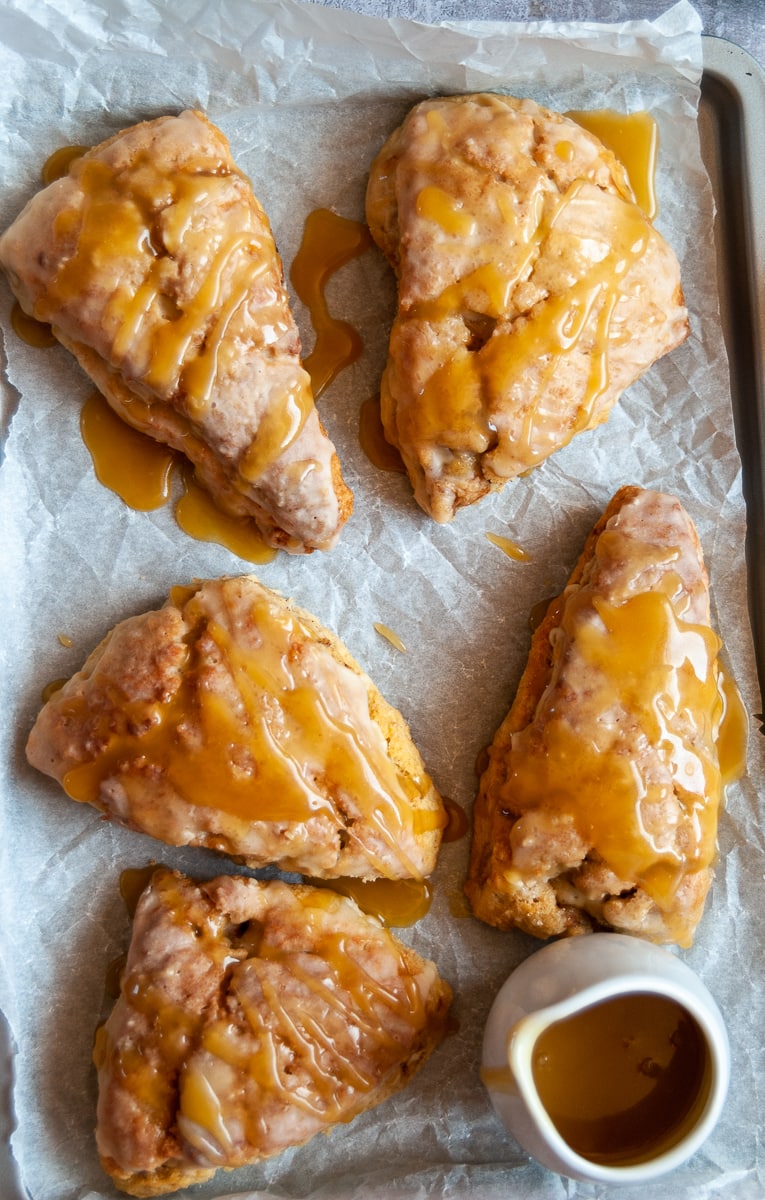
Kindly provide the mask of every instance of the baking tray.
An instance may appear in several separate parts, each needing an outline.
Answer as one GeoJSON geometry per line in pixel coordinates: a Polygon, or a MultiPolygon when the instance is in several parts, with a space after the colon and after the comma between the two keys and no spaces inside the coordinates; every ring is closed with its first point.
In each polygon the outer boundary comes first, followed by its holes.
{"type": "Polygon", "coordinates": [[[765,491],[765,205],[755,202],[765,189],[765,71],[745,50],[721,38],[703,37],[704,62],[699,119],[702,154],[709,173],[717,205],[715,229],[721,314],[730,365],[731,392],[737,442],[742,462],[743,486],[748,518],[747,555],[750,612],[760,690],[765,695],[765,491]]]}
{"type": "MultiPolygon", "coordinates": [[[[724,39],[706,36],[702,39],[704,59],[699,116],[702,155],[709,174],[717,206],[715,229],[722,327],[730,361],[731,393],[737,441],[741,457],[748,526],[746,551],[749,583],[749,599],[756,663],[761,693],[765,694],[765,506],[765,207],[754,202],[765,189],[765,71],[744,49],[724,39]]],[[[0,1014],[0,1200],[32,1200],[20,1186],[10,1152],[9,1141],[12,1119],[12,1053],[6,1024],[0,1014]]]]}

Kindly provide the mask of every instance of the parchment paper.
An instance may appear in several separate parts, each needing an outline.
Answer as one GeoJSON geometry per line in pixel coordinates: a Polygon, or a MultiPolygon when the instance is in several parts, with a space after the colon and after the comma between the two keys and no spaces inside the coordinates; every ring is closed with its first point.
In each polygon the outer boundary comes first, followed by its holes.
{"type": "MultiPolygon", "coordinates": [[[[651,109],[660,124],[659,225],[680,256],[692,324],[692,337],[627,392],[605,427],[580,437],[531,475],[440,528],[418,511],[405,478],[374,469],[358,444],[358,408],[377,390],[394,303],[392,276],[376,250],[367,253],[333,280],[329,305],[363,335],[364,354],[322,397],[318,404],[356,496],[356,511],[335,551],[298,559],[281,556],[256,570],[263,582],[293,596],[339,634],[391,702],[402,709],[441,792],[469,809],[475,792],[475,759],[506,711],[525,660],[531,606],[561,588],[593,522],[618,486],[631,482],[676,492],[697,523],[713,584],[714,620],[750,713],[760,709],[746,606],[745,517],[716,291],[712,195],[699,154],[696,118],[701,60],[700,24],[692,8],[682,1],[658,20],[615,27],[453,24],[437,28],[310,5],[223,0],[194,8],[159,0],[27,2],[0,11],[0,220],[7,225],[37,187],[42,161],[62,143],[91,144],[142,118],[196,105],[221,126],[269,215],[287,269],[299,245],[306,214],[319,205],[360,220],[370,159],[413,101],[432,93],[496,88],[560,108],[651,109]],[[528,551],[529,562],[514,562],[486,540],[487,530],[508,536],[528,551]],[[408,647],[402,654],[374,631],[374,621],[389,625],[408,647]]],[[[8,428],[0,480],[4,561],[2,574],[3,654],[0,996],[16,1044],[13,1149],[30,1200],[98,1200],[115,1195],[98,1165],[93,1139],[95,1080],[89,1054],[103,1002],[105,968],[124,948],[129,924],[117,890],[120,870],[157,858],[202,877],[234,868],[203,852],[176,851],[107,824],[26,766],[22,748],[46,682],[72,673],[116,620],[160,604],[174,583],[253,569],[223,549],[185,537],[168,507],[149,514],[133,512],[97,482],[78,428],[80,405],[92,388],[62,349],[30,349],[10,331],[11,295],[3,282],[0,301],[7,371],[3,392],[8,428]]],[[[490,1003],[509,971],[538,946],[531,938],[494,931],[465,915],[460,896],[469,840],[442,848],[429,915],[399,934],[435,961],[454,987],[458,1028],[403,1094],[308,1147],[196,1189],[193,1196],[371,1197],[597,1197],[607,1190],[567,1182],[530,1162],[498,1124],[478,1075],[481,1035],[490,1003]]],[[[757,1125],[765,1074],[762,1052],[764,961],[758,906],[762,893],[761,738],[753,726],[748,779],[731,790],[721,823],[719,870],[695,946],[683,956],[708,983],[724,1010],[733,1044],[733,1082],[723,1120],[703,1151],[683,1169],[638,1194],[657,1198],[762,1197],[764,1187],[757,1125]]],[[[314,341],[306,312],[295,304],[306,354],[314,341]]]]}

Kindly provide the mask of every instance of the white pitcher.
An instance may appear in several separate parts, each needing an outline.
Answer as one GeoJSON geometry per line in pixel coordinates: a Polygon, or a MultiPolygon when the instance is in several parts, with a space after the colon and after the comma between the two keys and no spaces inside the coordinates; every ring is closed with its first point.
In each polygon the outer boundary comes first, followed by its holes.
{"type": "MultiPolygon", "coordinates": [[[[518,1143],[544,1166],[578,1180],[609,1183],[640,1183],[675,1169],[699,1148],[720,1117],[729,1082],[731,1050],[719,1008],[705,986],[689,967],[671,952],[639,939],[619,934],[597,933],[553,942],[534,953],[512,973],[496,997],[488,1019],[483,1042],[482,1077],[498,1115],[518,1143]],[[657,1010],[677,1007],[686,1042],[692,1037],[698,1061],[693,1094],[678,1096],[684,1116],[663,1130],[657,1128],[640,1153],[589,1154],[552,1107],[545,1074],[554,1069],[555,1046],[564,1033],[573,1055],[582,1054],[575,1041],[587,1021],[595,1058],[601,1050],[599,1028],[604,1042],[609,1019],[612,1026],[617,1013],[636,1012],[647,996],[646,1027],[649,1031],[657,1010]]],[[[672,1087],[688,1088],[689,1072],[681,1065],[674,1078],[668,1073],[663,1080],[664,1098],[672,1102],[672,1087]]],[[[633,1110],[614,1115],[615,1127],[630,1128],[633,1110]]],[[[640,1103],[653,1123],[660,1109],[648,1099],[640,1103]]],[[[582,1088],[583,1080],[559,1078],[562,1090],[582,1088]]],[[[593,1124],[583,1126],[575,1113],[571,1128],[612,1128],[593,1124]]],[[[611,1072],[603,1086],[613,1091],[615,1075],[611,1072]]]]}

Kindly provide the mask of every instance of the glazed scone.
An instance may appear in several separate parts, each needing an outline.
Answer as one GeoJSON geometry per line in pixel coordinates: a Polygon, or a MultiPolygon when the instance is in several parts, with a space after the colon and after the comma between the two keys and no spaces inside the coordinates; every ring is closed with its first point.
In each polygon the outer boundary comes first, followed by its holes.
{"type": "Polygon", "coordinates": [[[224,512],[251,519],[269,544],[295,553],[332,547],[352,508],[352,495],[343,481],[335,449],[319,421],[308,376],[301,364],[299,336],[284,287],[282,267],[267,218],[248,181],[233,162],[227,140],[200,112],[187,111],[132,126],[74,160],[68,174],[36,194],[0,240],[0,262],[25,313],[51,325],[55,335],[73,354],[119,416],[139,430],[183,453],[194,465],[196,476],[224,512]]]}
{"type": "Polygon", "coordinates": [[[657,359],[687,338],[688,322],[676,256],[632,199],[625,168],[593,135],[565,117],[509,95],[480,94],[431,99],[418,104],[388,140],[371,166],[366,205],[368,228],[398,275],[398,303],[380,393],[385,436],[401,453],[421,507],[439,522],[542,462],[574,436],[603,422],[622,391],[657,359]]]}
{"type": "Polygon", "coordinates": [[[433,870],[446,820],[444,806],[427,773],[402,715],[386,701],[340,642],[310,615],[248,575],[175,588],[164,608],[124,620],[103,640],[76,675],[46,702],[29,736],[26,753],[31,764],[60,782],[70,798],[91,803],[111,819],[173,845],[196,845],[223,852],[253,868],[269,864],[315,877],[422,878],[433,870]]]}
{"type": "Polygon", "coordinates": [[[718,815],[724,784],[719,746],[727,699],[718,657],[721,642],[710,627],[708,581],[696,530],[676,497],[629,486],[616,494],[590,536],[568,584],[533,635],[528,662],[511,709],[495,735],[475,805],[472,851],[466,890],[475,915],[500,929],[516,927],[540,938],[604,928],[689,947],[713,876],[718,815]]]}
{"type": "Polygon", "coordinates": [[[329,890],[240,877],[222,877],[198,884],[176,872],[158,868],[138,903],[117,1005],[97,1034],[94,1056],[99,1080],[97,1143],[102,1165],[120,1189],[139,1198],[159,1195],[209,1179],[218,1168],[235,1168],[278,1154],[359,1115],[405,1086],[445,1035],[452,993],[431,962],[423,959],[349,900],[329,890]]]}

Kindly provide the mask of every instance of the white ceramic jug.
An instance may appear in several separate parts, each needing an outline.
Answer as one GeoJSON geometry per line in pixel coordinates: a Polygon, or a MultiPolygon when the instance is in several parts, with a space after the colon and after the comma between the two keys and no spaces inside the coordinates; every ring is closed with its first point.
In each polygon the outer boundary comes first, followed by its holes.
{"type": "MultiPolygon", "coordinates": [[[[709,1135],[721,1112],[729,1083],[730,1053],[726,1030],[718,1006],[700,979],[675,954],[639,939],[618,934],[600,933],[557,941],[532,954],[508,979],[496,997],[485,1028],[481,1074],[500,1119],[522,1147],[547,1168],[581,1181],[636,1184],[670,1171],[688,1159],[709,1135]],[[657,1009],[670,1019],[678,1018],[687,1045],[695,1045],[695,1069],[689,1071],[687,1058],[680,1060],[674,1075],[647,1058],[629,1068],[661,1078],[662,1095],[650,1096],[607,1119],[616,1125],[586,1118],[594,1089],[585,1084],[609,1045],[616,1046],[616,1061],[627,1053],[620,1048],[632,1041],[639,1059],[640,1039],[620,1036],[617,1020],[642,1007],[645,1041],[655,1035],[657,1009]],[[637,1111],[648,1113],[651,1123],[666,1121],[667,1129],[654,1128],[639,1150],[628,1153],[606,1143],[593,1155],[583,1149],[579,1129],[600,1130],[599,1137],[608,1139],[612,1128],[626,1129],[633,1139],[637,1111]],[[564,1074],[556,1081],[564,1093],[569,1087],[573,1115],[563,1123],[559,1107],[553,1114],[547,1077],[557,1069],[564,1074]],[[665,1118],[661,1101],[681,1106],[665,1118]],[[574,1061],[584,1067],[581,1079],[569,1068],[574,1061]]],[[[603,1059],[604,1089],[611,1094],[617,1086],[615,1068],[603,1059]]],[[[670,1039],[672,1055],[683,1040],[677,1030],[670,1039]]],[[[635,1086],[659,1087],[656,1081],[639,1080],[635,1086]]]]}

